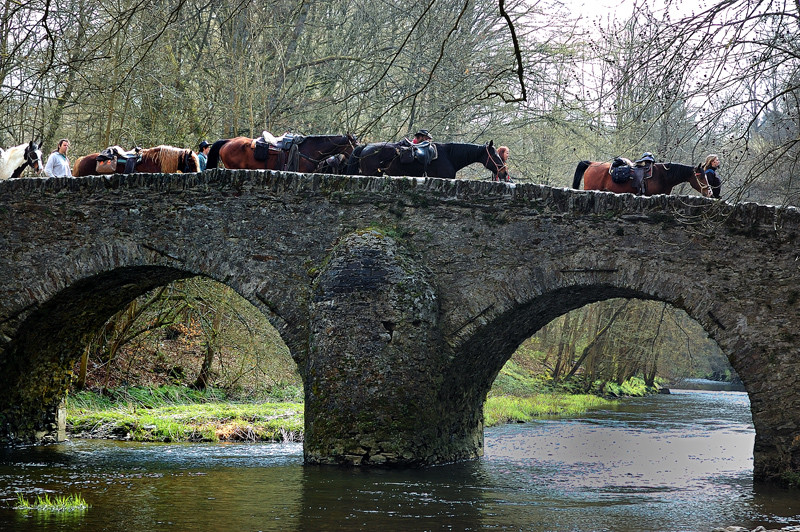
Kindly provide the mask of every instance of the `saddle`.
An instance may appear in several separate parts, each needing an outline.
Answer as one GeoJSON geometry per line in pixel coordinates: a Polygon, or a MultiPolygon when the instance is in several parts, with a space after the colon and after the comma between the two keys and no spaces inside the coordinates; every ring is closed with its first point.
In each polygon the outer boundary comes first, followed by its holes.
{"type": "Polygon", "coordinates": [[[434,160],[438,157],[438,152],[435,144],[429,141],[425,141],[417,144],[413,144],[407,141],[398,143],[399,151],[399,158],[401,163],[408,164],[418,161],[426,168],[434,160]]]}
{"type": "Polygon", "coordinates": [[[639,160],[634,163],[628,159],[623,157],[616,157],[613,161],[609,170],[613,182],[617,184],[624,184],[633,181],[631,185],[636,194],[643,195],[646,193],[646,179],[652,178],[652,162],[639,160]]]}
{"type": "Polygon", "coordinates": [[[286,133],[280,137],[276,137],[264,130],[261,137],[253,140],[252,147],[254,150],[254,158],[259,161],[265,161],[265,167],[270,153],[276,154],[279,162],[277,166],[281,169],[289,171],[297,171],[299,167],[299,146],[305,140],[304,136],[291,133],[286,133]]]}
{"type": "Polygon", "coordinates": [[[141,149],[139,146],[127,151],[119,146],[111,146],[101,151],[96,158],[96,172],[103,174],[112,174],[116,172],[118,162],[125,162],[125,167],[123,173],[128,174],[134,172],[136,166],[141,160],[141,149]]]}

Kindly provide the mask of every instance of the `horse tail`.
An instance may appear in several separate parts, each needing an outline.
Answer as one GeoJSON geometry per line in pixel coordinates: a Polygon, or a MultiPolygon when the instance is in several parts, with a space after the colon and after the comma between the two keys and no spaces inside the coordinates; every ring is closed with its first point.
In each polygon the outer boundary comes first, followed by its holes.
{"type": "Polygon", "coordinates": [[[349,157],[344,171],[345,175],[360,175],[360,157],[362,152],[366,145],[358,145],[353,151],[349,157]]]}
{"type": "Polygon", "coordinates": [[[590,161],[585,160],[579,162],[576,169],[574,176],[572,187],[574,189],[580,189],[580,185],[584,174],[586,170],[590,165],[590,161]]]}
{"type": "Polygon", "coordinates": [[[206,169],[216,168],[218,166],[219,158],[219,150],[231,139],[223,139],[215,142],[210,149],[207,160],[206,165],[206,169]]]}

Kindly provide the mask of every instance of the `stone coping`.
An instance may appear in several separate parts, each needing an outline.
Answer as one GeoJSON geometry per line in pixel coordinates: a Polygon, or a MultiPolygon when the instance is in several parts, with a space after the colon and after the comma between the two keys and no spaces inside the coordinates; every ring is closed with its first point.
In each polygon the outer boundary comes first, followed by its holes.
{"type": "MultiPolygon", "coordinates": [[[[201,173],[179,174],[117,174],[71,178],[22,178],[0,181],[0,202],[3,198],[40,193],[84,192],[93,193],[98,191],[143,188],[159,192],[175,192],[198,188],[250,190],[262,190],[275,194],[319,195],[342,201],[344,196],[357,194],[378,196],[412,194],[425,197],[430,202],[514,203],[546,205],[548,209],[568,213],[605,214],[612,213],[622,217],[626,214],[672,213],[682,217],[699,217],[741,226],[764,225],[779,229],[787,223],[800,228],[800,207],[765,205],[749,202],[732,204],[695,195],[658,195],[649,197],[598,191],[589,191],[527,183],[522,184],[476,180],[405,177],[373,177],[321,174],[307,174],[267,170],[231,170],[218,168],[201,173]]],[[[654,221],[643,218],[627,221],[654,221]]]]}

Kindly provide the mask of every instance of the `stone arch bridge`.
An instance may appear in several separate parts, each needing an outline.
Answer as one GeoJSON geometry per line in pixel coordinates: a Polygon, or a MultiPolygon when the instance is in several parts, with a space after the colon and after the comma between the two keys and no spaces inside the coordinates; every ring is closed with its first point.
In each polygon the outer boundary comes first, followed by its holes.
{"type": "Polygon", "coordinates": [[[756,432],[754,472],[757,479],[774,479],[786,473],[800,474],[800,212],[796,209],[713,202],[697,196],[660,196],[648,198],[527,185],[436,179],[367,178],[216,169],[202,174],[105,176],[74,179],[20,179],[0,183],[0,438],[4,442],[51,441],[59,437],[59,408],[85,334],[136,297],[153,288],[181,278],[204,275],[230,286],[262,311],[282,335],[305,381],[306,462],[366,465],[424,465],[481,456],[483,443],[482,405],[493,380],[520,343],[557,316],[589,303],[617,297],[661,300],[686,311],[718,342],[748,389],[756,432]]]}

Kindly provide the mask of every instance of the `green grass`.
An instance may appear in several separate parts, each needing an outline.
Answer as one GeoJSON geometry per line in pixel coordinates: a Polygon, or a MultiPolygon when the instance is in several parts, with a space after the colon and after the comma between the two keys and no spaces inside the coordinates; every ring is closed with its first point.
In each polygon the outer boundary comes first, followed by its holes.
{"type": "Polygon", "coordinates": [[[67,397],[67,426],[70,433],[82,436],[165,442],[194,441],[276,441],[299,440],[303,431],[303,404],[294,402],[261,402],[257,403],[227,402],[220,391],[199,392],[175,385],[157,388],[132,388],[110,392],[110,397],[89,392],[83,392],[67,397]]]}
{"type": "Polygon", "coordinates": [[[19,493],[15,509],[19,510],[28,511],[33,510],[47,512],[67,512],[84,511],[90,507],[80,494],[74,494],[62,496],[55,496],[51,499],[49,495],[45,494],[44,496],[37,495],[35,501],[29,501],[19,493]]]}
{"type": "Polygon", "coordinates": [[[484,408],[484,422],[487,427],[510,422],[527,422],[537,417],[552,416],[567,416],[581,414],[592,408],[598,408],[613,404],[613,402],[593,395],[568,395],[549,393],[538,393],[527,397],[495,396],[487,398],[484,408]]]}

